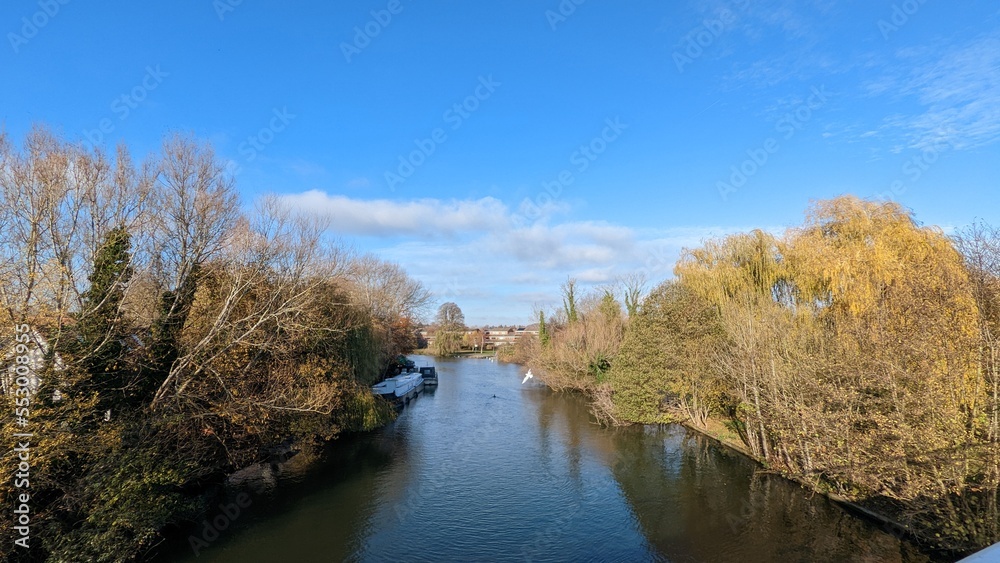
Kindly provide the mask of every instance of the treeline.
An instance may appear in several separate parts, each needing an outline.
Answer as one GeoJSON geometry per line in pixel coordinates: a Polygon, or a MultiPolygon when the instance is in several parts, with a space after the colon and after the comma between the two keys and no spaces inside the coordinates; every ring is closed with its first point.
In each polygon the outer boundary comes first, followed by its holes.
{"type": "Polygon", "coordinates": [[[598,416],[611,423],[682,422],[717,435],[722,431],[736,438],[749,453],[767,467],[891,517],[933,548],[962,552],[1000,541],[1000,424],[1000,231],[978,224],[950,237],[937,228],[921,226],[898,204],[842,197],[813,205],[804,224],[779,237],[760,231],[734,235],[685,252],[675,268],[675,278],[657,287],[620,328],[610,291],[580,318],[554,334],[548,345],[525,351],[525,359],[557,387],[580,388],[592,395],[598,416]]]}
{"type": "Polygon", "coordinates": [[[256,201],[251,211],[243,211],[233,180],[210,148],[180,135],[165,139],[160,153],[137,165],[123,145],[113,155],[67,142],[38,127],[18,146],[0,134],[0,307],[5,358],[1,439],[5,445],[0,471],[9,478],[18,470],[17,433],[30,432],[30,489],[16,487],[13,478],[0,479],[0,505],[13,508],[20,493],[30,492],[30,550],[19,548],[9,509],[0,526],[0,553],[8,560],[122,561],[148,556],[166,528],[201,520],[208,496],[232,471],[265,460],[267,448],[289,440],[309,448],[347,431],[371,429],[392,419],[392,411],[369,390],[391,359],[415,346],[411,321],[429,301],[429,292],[394,264],[348,252],[323,235],[327,224],[295,215],[270,196],[256,201]],[[24,352],[41,356],[16,381],[15,358],[24,352]],[[26,395],[31,400],[24,426],[12,415],[26,395]],[[15,327],[29,327],[30,341],[21,349],[14,341],[15,327]]]}
{"type": "Polygon", "coordinates": [[[628,422],[628,418],[620,418],[612,404],[611,372],[628,329],[630,321],[638,312],[646,285],[646,278],[641,273],[620,278],[614,283],[581,293],[575,279],[569,279],[561,288],[563,299],[562,307],[546,316],[545,311],[538,311],[539,338],[520,338],[514,346],[502,346],[497,353],[499,360],[529,365],[540,374],[545,384],[556,390],[573,390],[582,392],[590,396],[594,404],[593,413],[606,424],[620,424],[628,422]]]}

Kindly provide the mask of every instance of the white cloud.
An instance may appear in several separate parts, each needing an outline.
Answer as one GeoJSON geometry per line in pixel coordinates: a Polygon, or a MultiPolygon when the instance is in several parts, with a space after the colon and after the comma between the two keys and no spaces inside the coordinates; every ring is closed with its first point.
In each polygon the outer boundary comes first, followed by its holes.
{"type": "Polygon", "coordinates": [[[603,265],[628,260],[634,255],[634,234],[631,229],[600,222],[571,222],[555,225],[540,222],[528,227],[511,229],[501,237],[494,237],[489,242],[491,250],[495,253],[506,254],[529,266],[550,269],[567,269],[573,267],[603,265]]]}
{"type": "Polygon", "coordinates": [[[332,230],[340,234],[382,237],[417,236],[449,236],[460,232],[489,230],[501,227],[506,222],[507,208],[503,203],[493,198],[468,201],[453,200],[448,202],[432,199],[408,201],[374,200],[359,200],[337,195],[330,195],[316,189],[298,194],[286,194],[278,197],[293,210],[330,218],[332,230]]]}
{"type": "Polygon", "coordinates": [[[574,277],[580,282],[586,284],[606,284],[614,281],[616,276],[614,268],[608,267],[602,268],[593,268],[584,270],[577,273],[574,277]]]}
{"type": "Polygon", "coordinates": [[[698,247],[705,239],[747,229],[717,227],[638,230],[601,221],[554,221],[550,216],[527,226],[505,203],[492,198],[444,201],[433,199],[406,201],[366,200],[314,191],[281,196],[288,205],[299,211],[332,217],[331,232],[340,235],[360,235],[359,246],[398,263],[435,293],[438,302],[453,301],[462,307],[470,324],[531,322],[534,309],[554,310],[560,303],[559,286],[570,277],[577,279],[582,290],[614,281],[617,276],[641,271],[654,283],[669,277],[683,247],[698,247]]]}

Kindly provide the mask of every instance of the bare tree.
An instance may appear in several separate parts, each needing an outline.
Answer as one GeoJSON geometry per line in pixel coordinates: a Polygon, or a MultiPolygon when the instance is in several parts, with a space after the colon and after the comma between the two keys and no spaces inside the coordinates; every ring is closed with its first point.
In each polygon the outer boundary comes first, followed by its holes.
{"type": "Polygon", "coordinates": [[[994,442],[1000,442],[1000,228],[978,222],[961,231],[956,238],[956,242],[965,259],[972,287],[972,293],[979,311],[981,363],[989,390],[990,409],[989,439],[994,442]]]}
{"type": "MultiPolygon", "coordinates": [[[[210,259],[221,254],[231,236],[239,216],[238,199],[232,180],[224,172],[224,168],[210,147],[199,145],[190,139],[175,135],[163,142],[163,153],[157,167],[157,180],[153,189],[152,204],[156,211],[151,222],[150,248],[152,280],[161,296],[152,333],[153,341],[149,349],[153,376],[161,380],[154,403],[162,401],[171,385],[175,384],[179,373],[185,369],[187,361],[176,365],[181,355],[179,338],[196,294],[200,269],[210,259]]],[[[146,381],[152,388],[156,381],[146,381]]]]}
{"type": "Polygon", "coordinates": [[[418,319],[423,316],[432,294],[418,281],[413,279],[397,264],[383,260],[371,254],[367,254],[352,260],[347,269],[347,277],[352,283],[352,293],[359,304],[368,309],[374,317],[389,323],[401,318],[418,319]]]}
{"type": "Polygon", "coordinates": [[[93,259],[108,233],[117,228],[135,230],[144,217],[143,211],[153,176],[148,165],[136,170],[125,148],[120,146],[113,167],[99,149],[90,152],[61,140],[43,128],[35,128],[26,137],[23,150],[18,151],[5,136],[0,136],[0,231],[6,243],[0,253],[0,269],[5,275],[0,297],[8,316],[43,315],[60,323],[69,313],[82,313],[82,293],[86,290],[93,259]]]}
{"type": "Polygon", "coordinates": [[[167,288],[174,289],[180,288],[197,267],[223,249],[228,235],[239,215],[239,198],[231,178],[226,175],[224,167],[210,146],[201,146],[191,139],[175,136],[164,140],[152,202],[156,211],[152,225],[154,250],[161,279],[167,288]]]}
{"type": "MultiPolygon", "coordinates": [[[[158,406],[170,397],[183,399],[188,386],[207,378],[221,381],[217,364],[224,357],[231,361],[230,350],[255,350],[257,354],[281,355],[284,343],[298,334],[316,328],[302,320],[330,281],[338,265],[335,251],[324,244],[322,234],[325,226],[303,217],[294,217],[273,198],[265,198],[259,205],[253,221],[241,217],[217,244],[221,251],[209,262],[195,264],[203,269],[198,286],[192,297],[186,326],[178,345],[178,352],[153,399],[153,405],[158,406]]],[[[256,354],[242,356],[244,362],[255,362],[256,354]]],[[[345,330],[349,327],[322,327],[324,331],[345,330]]],[[[295,408],[311,409],[301,405],[295,408]]]]}
{"type": "Polygon", "coordinates": [[[618,278],[617,283],[621,291],[626,311],[629,317],[633,317],[638,311],[639,306],[645,296],[647,287],[648,279],[644,272],[634,272],[625,275],[618,278]]]}
{"type": "Polygon", "coordinates": [[[25,154],[20,154],[4,134],[0,139],[0,149],[3,155],[0,164],[0,187],[3,191],[3,204],[0,214],[0,235],[5,243],[0,250],[3,254],[0,281],[3,285],[1,294],[5,311],[12,321],[22,321],[26,316],[39,314],[42,303],[51,304],[50,300],[37,298],[46,265],[54,260],[51,249],[46,243],[55,199],[54,193],[66,168],[65,159],[56,154],[56,140],[43,131],[36,129],[31,132],[25,142],[25,154]]]}
{"type": "Polygon", "coordinates": [[[442,330],[457,331],[464,330],[465,326],[465,320],[464,315],[458,305],[453,302],[445,302],[439,308],[436,317],[436,323],[438,330],[442,330]]]}

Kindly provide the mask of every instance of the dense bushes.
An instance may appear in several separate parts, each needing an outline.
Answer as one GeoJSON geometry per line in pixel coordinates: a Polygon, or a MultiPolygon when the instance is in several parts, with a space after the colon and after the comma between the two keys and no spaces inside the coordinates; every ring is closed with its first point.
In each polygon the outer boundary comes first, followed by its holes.
{"type": "Polygon", "coordinates": [[[722,387],[715,378],[710,360],[721,342],[722,331],[716,310],[710,303],[677,281],[669,281],[654,290],[646,299],[639,311],[631,318],[617,357],[611,371],[615,416],[622,420],[645,423],[691,420],[702,426],[713,409],[717,412],[722,403],[722,387]]]}
{"type": "MultiPolygon", "coordinates": [[[[7,320],[3,336],[10,336],[14,326],[31,326],[29,349],[44,351],[46,362],[34,369],[41,382],[31,394],[30,417],[24,427],[4,416],[0,441],[16,444],[14,433],[31,431],[31,550],[12,549],[16,533],[7,518],[0,528],[0,552],[6,559],[116,561],[140,557],[159,542],[163,528],[198,518],[203,498],[232,471],[263,460],[269,447],[292,439],[305,448],[348,431],[371,429],[391,419],[393,410],[369,391],[387,364],[413,342],[409,319],[426,303],[428,292],[396,266],[371,257],[353,257],[326,241],[323,224],[298,217],[270,197],[258,201],[253,212],[241,213],[235,188],[211,150],[183,138],[168,138],[158,159],[136,167],[122,147],[112,164],[101,151],[89,152],[36,129],[19,150],[0,135],[0,238],[0,310],[7,320]]],[[[13,507],[15,495],[25,492],[7,478],[0,485],[0,503],[13,507]]],[[[0,472],[12,476],[19,461],[10,450],[0,461],[0,472]]],[[[7,379],[2,409],[14,412],[14,381],[7,379]]]]}

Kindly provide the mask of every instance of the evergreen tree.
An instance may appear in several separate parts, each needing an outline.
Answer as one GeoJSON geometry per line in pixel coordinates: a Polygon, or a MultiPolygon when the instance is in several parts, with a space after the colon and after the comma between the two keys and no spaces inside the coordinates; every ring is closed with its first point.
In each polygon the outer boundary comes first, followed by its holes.
{"type": "Polygon", "coordinates": [[[547,329],[545,322],[545,316],[543,311],[539,311],[539,339],[540,343],[543,347],[547,347],[550,341],[550,336],[547,329]]]}
{"type": "Polygon", "coordinates": [[[200,266],[195,266],[182,282],[176,291],[167,291],[161,296],[157,318],[153,323],[151,336],[152,340],[149,350],[148,368],[143,375],[139,384],[139,391],[143,397],[151,399],[168,375],[174,363],[179,356],[179,341],[181,332],[193,305],[201,270],[200,266]]]}
{"type": "Polygon", "coordinates": [[[104,409],[121,407],[128,392],[130,377],[124,362],[126,351],[127,326],[121,310],[125,287],[132,275],[130,234],[122,225],[109,232],[95,255],[93,270],[89,278],[90,285],[82,297],[82,310],[76,328],[77,339],[69,346],[80,359],[81,365],[90,376],[90,385],[100,396],[98,407],[104,409]]]}
{"type": "Polygon", "coordinates": [[[575,295],[575,289],[576,279],[569,279],[562,287],[564,296],[563,301],[568,324],[574,324],[578,319],[576,298],[575,295]]]}

